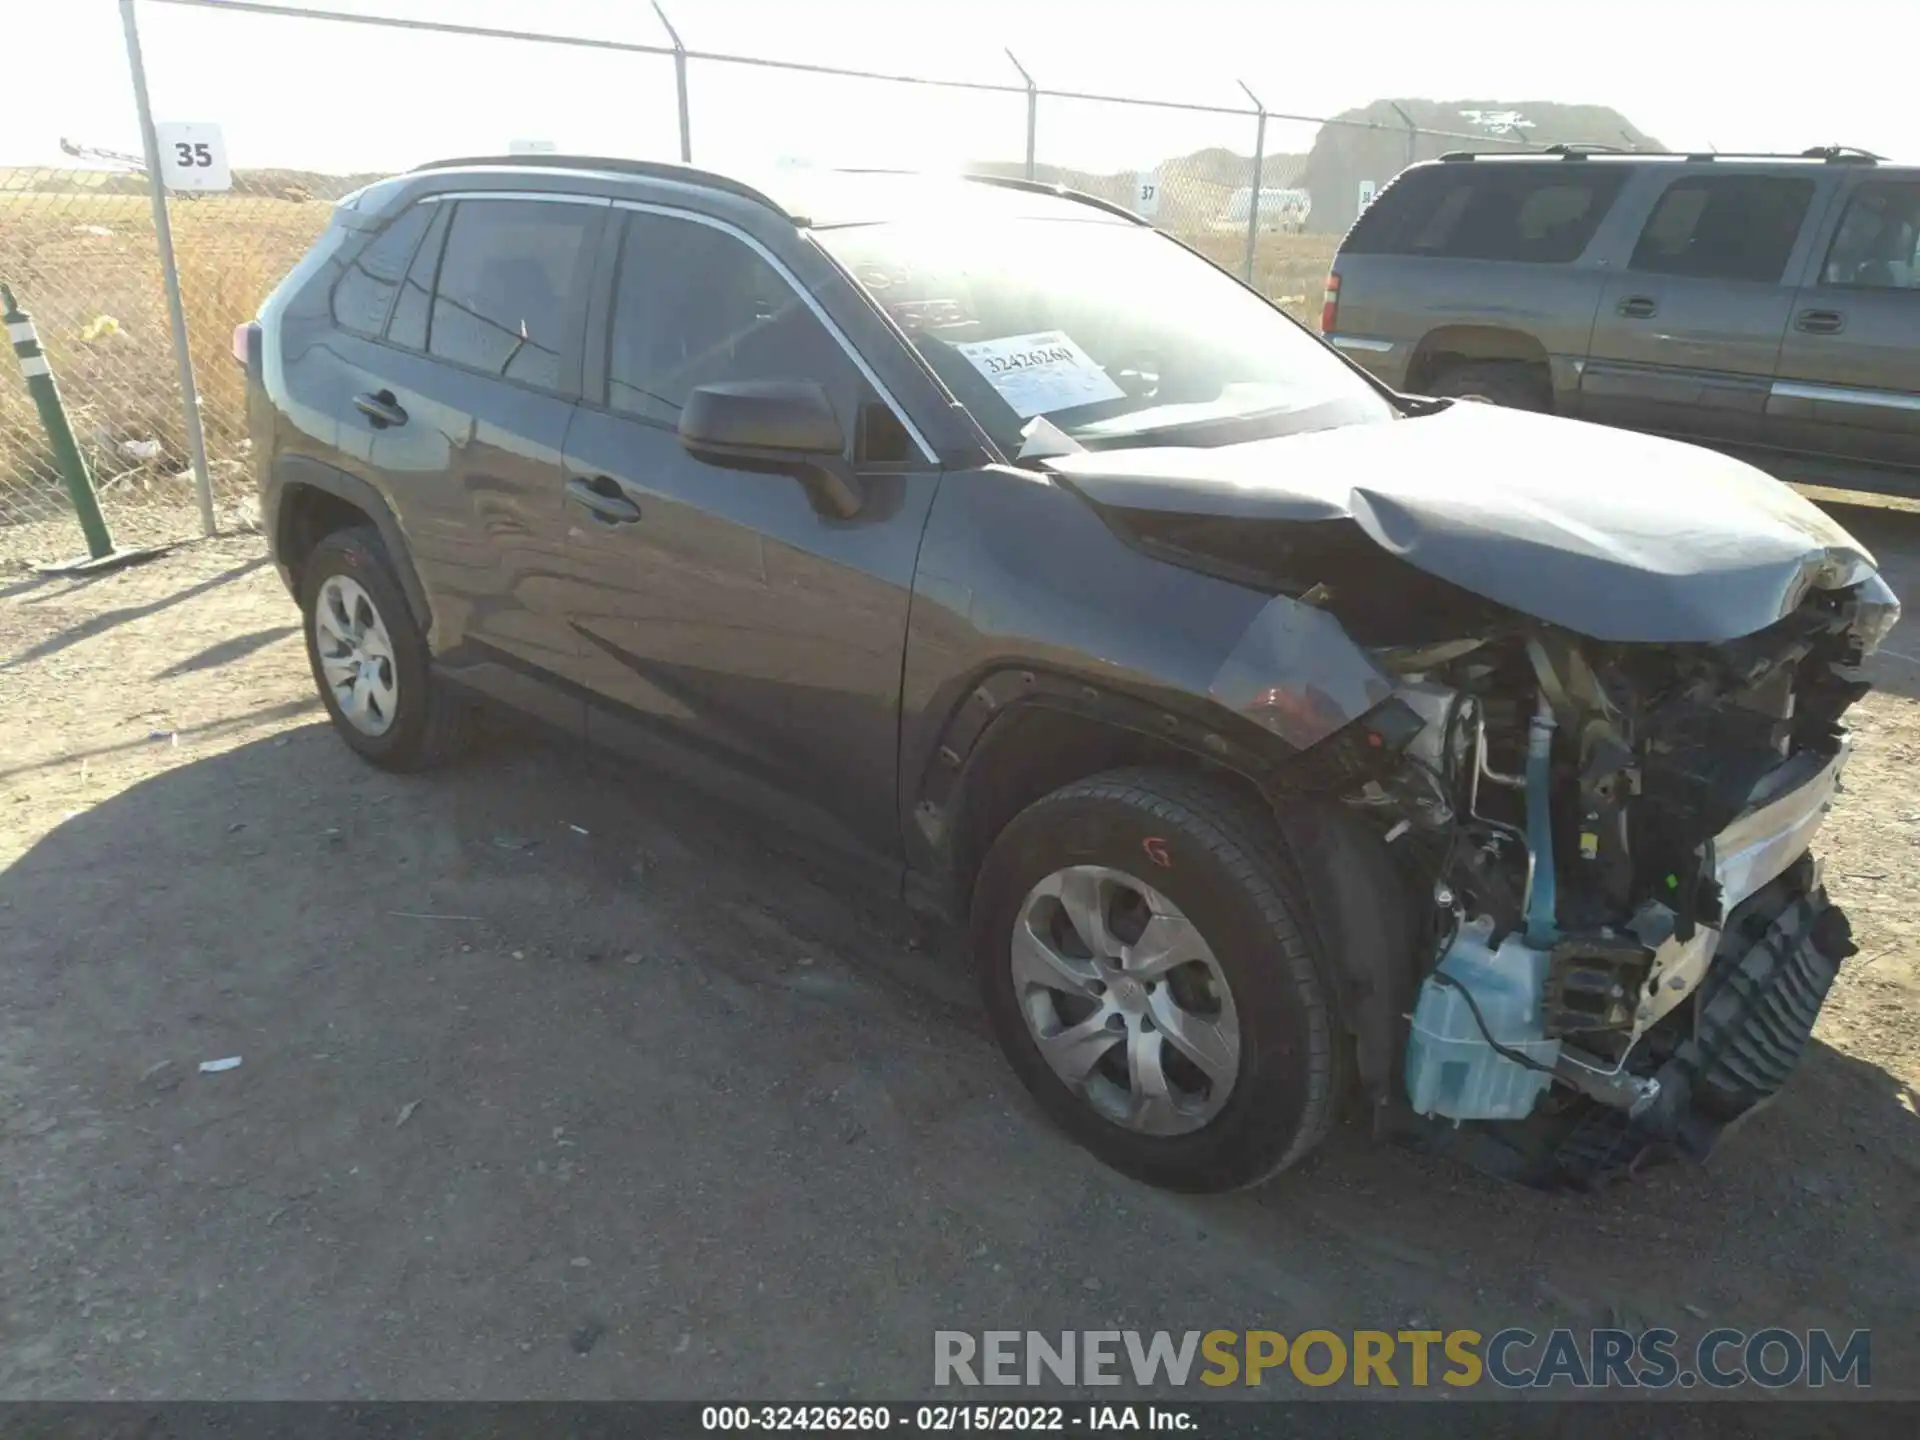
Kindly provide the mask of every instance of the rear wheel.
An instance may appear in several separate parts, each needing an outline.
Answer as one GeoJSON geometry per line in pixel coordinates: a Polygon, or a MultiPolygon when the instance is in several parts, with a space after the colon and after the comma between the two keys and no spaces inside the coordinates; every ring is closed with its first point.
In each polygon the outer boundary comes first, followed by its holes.
{"type": "Polygon", "coordinates": [[[1055,791],[1015,818],[992,845],[975,890],[971,935],[986,1007],[1002,1050],[1039,1105],[1074,1139],[1116,1169],[1152,1184],[1185,1191],[1220,1191],[1257,1183],[1299,1159],[1326,1133],[1344,1085],[1345,1053],[1277,829],[1261,807],[1224,785],[1172,770],[1111,772],[1055,791]]]}
{"type": "Polygon", "coordinates": [[[319,692],[339,735],[354,751],[378,767],[402,771],[426,768],[451,758],[464,742],[468,709],[431,676],[427,642],[396,579],[376,529],[355,527],[327,534],[315,546],[302,567],[300,592],[310,664],[319,692]]]}
{"type": "Polygon", "coordinates": [[[1459,361],[1441,366],[1427,390],[1434,395],[1476,400],[1522,410],[1546,411],[1552,408],[1551,383],[1542,366],[1518,361],[1459,361]]]}

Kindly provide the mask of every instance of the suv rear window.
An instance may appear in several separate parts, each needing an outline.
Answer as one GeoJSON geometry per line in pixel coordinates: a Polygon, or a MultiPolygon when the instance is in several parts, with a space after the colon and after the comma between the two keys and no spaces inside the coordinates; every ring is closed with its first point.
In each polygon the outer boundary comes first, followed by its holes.
{"type": "Polygon", "coordinates": [[[1637,243],[1628,267],[1634,271],[1701,278],[1725,278],[1767,283],[1780,281],[1816,189],[1814,180],[1756,175],[1693,176],[1673,182],[1661,196],[1637,243]]]}
{"type": "Polygon", "coordinates": [[[1623,168],[1585,163],[1556,162],[1542,167],[1453,161],[1410,170],[1401,176],[1364,212],[1342,248],[1348,253],[1417,255],[1540,263],[1568,263],[1581,255],[1627,178],[1623,168]]]}

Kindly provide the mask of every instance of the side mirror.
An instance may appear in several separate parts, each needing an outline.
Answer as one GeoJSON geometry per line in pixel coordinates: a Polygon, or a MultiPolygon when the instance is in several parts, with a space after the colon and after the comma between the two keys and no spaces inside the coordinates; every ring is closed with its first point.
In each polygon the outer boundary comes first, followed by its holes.
{"type": "Polygon", "coordinates": [[[792,475],[803,484],[818,511],[836,518],[849,519],[861,509],[862,497],[843,458],[846,446],[844,431],[823,387],[811,381],[771,380],[715,383],[695,388],[682,409],[678,431],[683,446],[697,459],[734,468],[792,475]]]}

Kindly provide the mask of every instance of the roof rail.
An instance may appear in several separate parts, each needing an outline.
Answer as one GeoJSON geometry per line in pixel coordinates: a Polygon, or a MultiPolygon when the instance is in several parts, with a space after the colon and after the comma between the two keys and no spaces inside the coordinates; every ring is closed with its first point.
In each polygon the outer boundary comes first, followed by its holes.
{"type": "Polygon", "coordinates": [[[1582,160],[1596,154],[1657,154],[1662,152],[1629,150],[1622,147],[1600,143],[1578,142],[1560,142],[1535,149],[1478,152],[1457,150],[1444,153],[1439,159],[1448,162],[1470,161],[1483,158],[1541,158],[1552,157],[1564,160],[1582,160]]]}
{"type": "Polygon", "coordinates": [[[966,174],[962,178],[969,181],[1030,193],[1049,195],[1093,207],[1143,226],[1151,227],[1151,222],[1136,213],[1117,203],[1062,185],[1019,178],[974,174],[966,174]]]}
{"type": "Polygon", "coordinates": [[[1652,158],[1678,158],[1690,162],[1788,160],[1819,160],[1828,163],[1877,164],[1886,161],[1885,157],[1857,147],[1835,145],[1811,148],[1798,152],[1741,152],[1723,151],[1691,152],[1676,156],[1671,152],[1630,150],[1603,144],[1557,143],[1538,150],[1486,152],[1450,151],[1438,157],[1444,162],[1462,162],[1483,159],[1534,158],[1556,157],[1562,160],[1583,160],[1592,155],[1617,155],[1652,158]]]}
{"type": "Polygon", "coordinates": [[[438,170],[493,166],[503,167],[599,171],[680,182],[720,190],[767,207],[783,217],[791,219],[784,208],[760,190],[725,175],[681,164],[625,158],[547,153],[523,155],[459,157],[433,161],[415,167],[414,173],[438,170]]]}
{"type": "Polygon", "coordinates": [[[1835,144],[1823,147],[1812,147],[1802,152],[1803,158],[1819,158],[1831,163],[1879,163],[1887,158],[1862,148],[1835,144]]]}

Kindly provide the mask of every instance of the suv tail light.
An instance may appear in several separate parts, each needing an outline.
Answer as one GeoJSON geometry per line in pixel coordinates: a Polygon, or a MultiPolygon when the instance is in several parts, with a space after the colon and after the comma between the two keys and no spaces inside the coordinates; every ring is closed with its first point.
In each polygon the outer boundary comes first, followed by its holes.
{"type": "Polygon", "coordinates": [[[235,327],[232,337],[232,352],[237,362],[251,375],[258,372],[261,346],[261,328],[257,321],[247,321],[235,327]]]}
{"type": "Polygon", "coordinates": [[[1340,278],[1337,272],[1330,272],[1326,280],[1320,322],[1320,330],[1323,337],[1332,335],[1336,328],[1338,305],[1340,289],[1340,278]]]}

